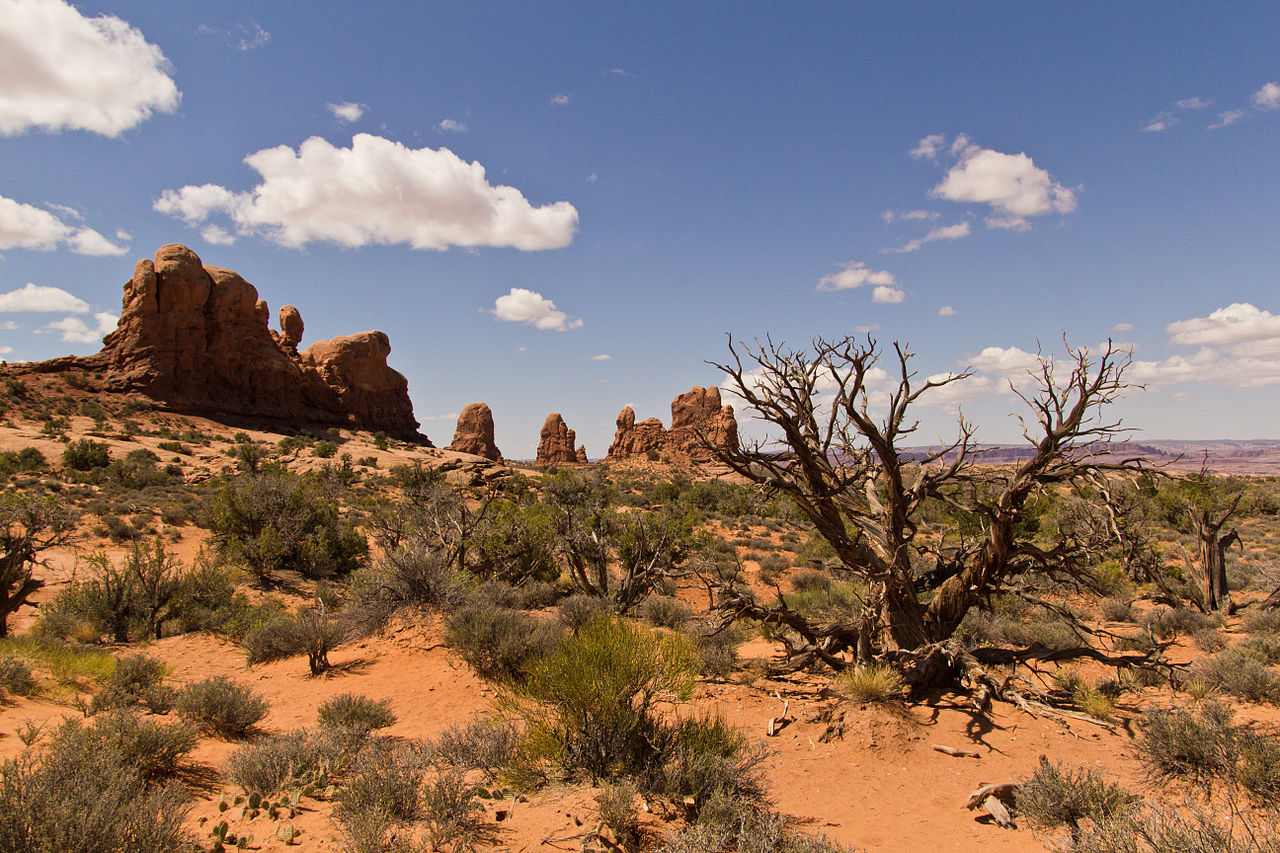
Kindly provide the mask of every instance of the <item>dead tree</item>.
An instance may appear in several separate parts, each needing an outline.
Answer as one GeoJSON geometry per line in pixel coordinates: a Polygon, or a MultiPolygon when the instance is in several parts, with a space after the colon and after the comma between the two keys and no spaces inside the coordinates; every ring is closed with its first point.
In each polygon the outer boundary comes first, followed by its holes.
{"type": "Polygon", "coordinates": [[[1232,614],[1236,608],[1232,601],[1226,574],[1226,553],[1232,544],[1242,544],[1237,530],[1233,528],[1224,535],[1221,530],[1235,513],[1244,494],[1238,493],[1227,509],[1220,514],[1188,502],[1188,512],[1197,540],[1200,562],[1205,584],[1207,609],[1232,614]]]}
{"type": "Polygon", "coordinates": [[[29,597],[44,586],[44,581],[34,576],[34,570],[43,564],[39,555],[47,549],[66,542],[74,529],[74,517],[52,498],[44,499],[28,496],[5,496],[0,502],[0,638],[7,636],[7,618],[24,605],[29,605],[29,597]]]}
{"type": "Polygon", "coordinates": [[[915,670],[918,681],[933,681],[953,671],[958,654],[949,641],[969,610],[1027,572],[1080,578],[1080,550],[1070,538],[1039,544],[1019,531],[1026,506],[1040,491],[1105,472],[1137,470],[1139,460],[1116,460],[1105,454],[1108,440],[1123,431],[1119,421],[1105,421],[1100,413],[1122,393],[1128,356],[1109,347],[1097,354],[1072,349],[1062,364],[1042,357],[1033,394],[1019,394],[1034,414],[1022,422],[1030,446],[1027,458],[1011,467],[975,465],[973,427],[961,417],[954,442],[913,459],[900,450],[903,440],[918,428],[910,409],[923,395],[969,377],[969,371],[917,382],[907,347],[894,343],[892,377],[885,377],[875,341],[835,340],[814,339],[808,350],[793,350],[769,341],[752,347],[730,343],[731,362],[718,365],[745,407],[776,435],[771,441],[714,449],[720,461],[761,486],[788,496],[837,554],[840,570],[858,581],[864,593],[846,620],[818,623],[789,608],[781,595],[777,604],[763,603],[742,589],[723,589],[718,606],[732,617],[748,617],[792,631],[802,639],[775,671],[794,671],[820,660],[836,668],[847,665],[841,653],[852,651],[857,662],[888,654],[915,670]],[[936,500],[979,521],[979,532],[929,548],[917,540],[918,516],[926,500],[936,500]],[[890,387],[880,400],[870,385],[885,380],[890,387]],[[934,568],[925,572],[919,566],[932,560],[934,568]]]}

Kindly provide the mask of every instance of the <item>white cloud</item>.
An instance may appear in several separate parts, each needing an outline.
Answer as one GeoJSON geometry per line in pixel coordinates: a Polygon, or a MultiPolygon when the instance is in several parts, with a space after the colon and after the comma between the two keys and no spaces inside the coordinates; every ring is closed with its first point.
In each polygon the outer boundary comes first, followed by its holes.
{"type": "Polygon", "coordinates": [[[957,137],[950,150],[959,160],[949,171],[945,179],[930,191],[930,195],[952,201],[989,204],[994,213],[986,220],[988,227],[1024,230],[1030,226],[1026,218],[1054,213],[1068,213],[1076,209],[1075,192],[1053,180],[1047,171],[1036,166],[1032,158],[1023,153],[1013,155],[979,147],[962,135],[957,137]]]}
{"type": "Polygon", "coordinates": [[[860,287],[867,284],[883,286],[891,286],[896,284],[894,276],[888,271],[874,271],[866,268],[864,262],[850,261],[842,265],[840,272],[827,275],[820,279],[816,289],[823,291],[835,291],[860,287]]]}
{"type": "Polygon", "coordinates": [[[1261,87],[1258,91],[1253,94],[1252,101],[1256,108],[1263,110],[1270,110],[1280,108],[1280,83],[1274,82],[1268,82],[1261,87]]]}
{"type": "MultiPolygon", "coordinates": [[[[957,380],[930,390],[918,400],[921,405],[951,409],[962,404],[991,395],[996,392],[996,385],[989,376],[970,375],[965,378],[957,380]]],[[[951,372],[946,372],[928,376],[925,381],[934,382],[941,382],[958,375],[951,372]]]]}
{"type": "Polygon", "coordinates": [[[513,287],[508,294],[498,298],[492,311],[499,320],[524,323],[541,330],[565,331],[581,327],[584,322],[580,319],[570,320],[565,312],[557,310],[554,302],[533,291],[513,287]]]}
{"type": "Polygon", "coordinates": [[[922,138],[910,152],[910,156],[917,159],[936,159],[938,153],[945,145],[945,135],[941,134],[934,134],[922,138]]]}
{"type": "Polygon", "coordinates": [[[271,38],[270,33],[263,28],[254,20],[247,24],[238,24],[227,30],[202,24],[197,27],[197,32],[201,34],[223,36],[228,46],[243,52],[264,47],[271,38]]]}
{"type": "Polygon", "coordinates": [[[75,253],[87,255],[122,255],[127,249],[114,245],[95,230],[85,227],[73,227],[48,211],[4,197],[0,195],[0,250],[14,248],[49,251],[64,243],[75,253]]]}
{"type": "Polygon", "coordinates": [[[310,242],[329,242],[352,248],[373,244],[405,244],[416,249],[444,250],[450,247],[500,246],[529,250],[560,248],[571,243],[578,221],[577,209],[565,201],[534,208],[516,188],[488,183],[482,164],[464,161],[447,148],[411,149],[380,136],[355,134],[350,148],[338,148],[318,136],[304,141],[297,151],[284,145],[247,155],[244,162],[260,174],[263,181],[251,190],[237,193],[212,183],[165,191],[153,208],[195,226],[216,213],[226,214],[241,235],[260,235],[285,247],[300,248],[310,242]]]}
{"type": "Polygon", "coordinates": [[[15,321],[9,320],[0,321],[0,330],[9,331],[20,329],[20,326],[15,321]]]}
{"type": "Polygon", "coordinates": [[[569,95],[565,94],[558,94],[549,99],[552,106],[563,106],[568,105],[571,99],[569,95]]]}
{"type": "Polygon", "coordinates": [[[149,118],[155,112],[173,112],[182,97],[169,75],[170,67],[159,47],[147,42],[141,32],[119,18],[108,15],[87,19],[64,0],[0,0],[0,115],[0,134],[12,135],[34,128],[55,132],[64,128],[85,130],[113,137],[149,118]]]}
{"type": "Polygon", "coordinates": [[[1153,118],[1143,129],[1144,132],[1161,132],[1179,123],[1179,119],[1168,112],[1162,112],[1153,118]]]}
{"type": "Polygon", "coordinates": [[[1249,303],[1234,303],[1226,307],[1215,310],[1206,317],[1173,322],[1166,326],[1166,333],[1170,335],[1170,343],[1178,345],[1221,346],[1280,339],[1280,317],[1249,303]]]}
{"type": "Polygon", "coordinates": [[[49,324],[45,328],[49,330],[62,331],[61,340],[68,342],[81,343],[93,343],[99,341],[104,336],[115,329],[118,322],[118,316],[107,312],[101,312],[93,315],[97,325],[93,327],[89,326],[85,321],[77,317],[69,316],[49,324]]]}
{"type": "Polygon", "coordinates": [[[203,240],[208,243],[214,245],[233,245],[235,242],[235,237],[222,227],[217,225],[209,225],[202,228],[200,232],[203,240]]]}
{"type": "Polygon", "coordinates": [[[465,123],[454,120],[454,119],[447,118],[439,122],[436,127],[438,131],[445,132],[467,132],[469,129],[465,123]]]}
{"type": "Polygon", "coordinates": [[[0,346],[0,355],[7,355],[13,352],[13,348],[10,346],[0,346]]]}
{"type": "Polygon", "coordinates": [[[591,357],[591,360],[600,361],[607,361],[612,359],[611,355],[603,353],[602,354],[598,354],[591,357]]]}
{"type": "Polygon", "coordinates": [[[1176,101],[1176,106],[1182,109],[1197,110],[1204,109],[1213,104],[1212,100],[1202,98],[1195,96],[1193,97],[1176,101]]]}
{"type": "Polygon", "coordinates": [[[925,236],[911,241],[898,248],[885,250],[886,252],[903,253],[909,253],[919,250],[924,244],[941,240],[954,240],[970,235],[971,229],[969,222],[962,222],[954,225],[940,227],[932,230],[925,236]]]}
{"type": "Polygon", "coordinates": [[[354,123],[363,117],[365,110],[364,105],[352,102],[344,102],[340,103],[326,103],[326,109],[337,119],[345,123],[354,123]]]}
{"type": "Polygon", "coordinates": [[[995,346],[985,347],[978,355],[968,359],[968,364],[976,370],[1006,376],[1012,374],[1024,374],[1030,371],[1040,371],[1041,359],[1039,355],[1027,352],[1015,347],[1004,348],[995,346]]]}
{"type": "Polygon", "coordinates": [[[915,210],[903,211],[897,211],[887,210],[882,213],[881,217],[884,222],[891,223],[898,221],[933,220],[939,218],[940,214],[936,212],[932,212],[920,209],[915,210]]]}
{"type": "Polygon", "coordinates": [[[1207,129],[1217,129],[1231,125],[1243,118],[1247,114],[1242,110],[1231,110],[1220,113],[1219,117],[1219,121],[1208,126],[1207,129]]]}
{"type": "Polygon", "coordinates": [[[56,287],[40,286],[28,282],[23,288],[0,294],[0,312],[50,312],[89,313],[90,307],[88,303],[66,291],[56,287]]]}
{"type": "Polygon", "coordinates": [[[902,289],[895,287],[881,285],[874,288],[872,299],[873,303],[890,304],[897,304],[905,301],[905,294],[902,289]]]}
{"type": "Polygon", "coordinates": [[[1126,322],[1118,323],[1111,328],[1111,332],[1125,332],[1134,330],[1134,325],[1126,322]]]}
{"type": "Polygon", "coordinates": [[[946,317],[953,316],[957,313],[951,305],[943,305],[938,312],[938,316],[946,317]]]}

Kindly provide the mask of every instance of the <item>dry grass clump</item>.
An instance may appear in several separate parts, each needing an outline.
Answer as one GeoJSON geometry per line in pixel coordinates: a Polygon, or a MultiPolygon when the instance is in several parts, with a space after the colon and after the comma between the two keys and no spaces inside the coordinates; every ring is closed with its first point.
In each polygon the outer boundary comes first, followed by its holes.
{"type": "Polygon", "coordinates": [[[1280,676],[1268,669],[1265,660],[1260,660],[1256,652],[1238,644],[1210,657],[1198,659],[1192,667],[1193,675],[1201,679],[1213,689],[1251,702],[1280,703],[1280,676]]]}
{"type": "Polygon", "coordinates": [[[332,731],[350,739],[361,740],[377,729],[386,728],[395,724],[397,718],[390,706],[390,699],[377,701],[361,695],[345,693],[331,697],[318,707],[318,723],[322,730],[332,731]]]}
{"type": "Polygon", "coordinates": [[[868,703],[888,701],[901,698],[904,684],[901,675],[892,666],[885,664],[872,664],[847,668],[837,676],[833,686],[839,692],[858,702],[868,703]]]}
{"type": "Polygon", "coordinates": [[[224,676],[217,676],[185,686],[175,695],[174,706],[178,713],[209,732],[228,739],[244,737],[269,712],[269,703],[249,689],[224,676]]]}
{"type": "Polygon", "coordinates": [[[232,781],[248,794],[264,796],[294,788],[326,784],[340,756],[340,745],[334,741],[301,728],[288,733],[265,737],[232,753],[227,760],[227,772],[232,781]]]}

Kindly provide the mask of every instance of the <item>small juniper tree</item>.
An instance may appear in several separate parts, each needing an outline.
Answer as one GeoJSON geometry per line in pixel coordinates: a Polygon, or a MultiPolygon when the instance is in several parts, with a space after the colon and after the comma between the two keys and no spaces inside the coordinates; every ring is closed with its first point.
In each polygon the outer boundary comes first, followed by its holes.
{"type": "Polygon", "coordinates": [[[0,637],[7,637],[7,619],[28,601],[29,597],[44,586],[44,581],[34,576],[34,570],[43,564],[39,555],[45,550],[67,542],[74,530],[74,516],[51,498],[6,494],[0,498],[0,637]]]}

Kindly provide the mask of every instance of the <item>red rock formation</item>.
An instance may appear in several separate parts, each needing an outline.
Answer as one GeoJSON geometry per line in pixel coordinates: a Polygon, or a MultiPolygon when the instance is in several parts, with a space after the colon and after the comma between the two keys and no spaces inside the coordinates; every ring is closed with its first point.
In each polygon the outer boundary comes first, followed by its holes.
{"type": "Polygon", "coordinates": [[[589,460],[585,446],[581,445],[577,449],[575,455],[577,463],[584,464],[588,464],[589,460]]]}
{"type": "Polygon", "coordinates": [[[548,415],[540,432],[540,440],[537,451],[536,462],[540,464],[557,464],[585,462],[585,448],[575,449],[576,435],[574,430],[568,428],[561,415],[554,412],[548,415]]]}
{"type": "Polygon", "coordinates": [[[722,406],[719,389],[695,386],[691,391],[676,397],[671,404],[672,428],[666,431],[655,417],[636,424],[634,411],[629,407],[624,408],[617,418],[617,432],[608,452],[608,459],[620,459],[643,454],[650,450],[681,454],[697,461],[709,461],[714,457],[704,440],[718,446],[728,446],[737,442],[737,427],[732,406],[722,406]]]}
{"type": "Polygon", "coordinates": [[[659,450],[665,446],[666,432],[658,418],[651,418],[637,424],[634,411],[629,407],[624,407],[617,417],[615,438],[608,451],[607,459],[620,459],[644,454],[651,450],[659,450]]]}
{"type": "Polygon", "coordinates": [[[301,338],[303,322],[295,309],[280,312],[284,333],[276,336],[268,327],[268,309],[254,287],[233,271],[201,264],[200,258],[186,246],[172,244],[161,247],[153,260],[139,260],[133,277],[125,286],[123,309],[117,329],[105,337],[103,351],[84,361],[105,372],[104,383],[111,390],[139,391],[176,410],[205,415],[236,415],[301,425],[328,424],[384,431],[399,438],[419,440],[405,378],[385,364],[389,346],[385,334],[376,332],[314,344],[307,359],[296,355],[296,344],[301,338]]]}
{"type": "Polygon", "coordinates": [[[490,408],[484,402],[475,402],[465,406],[459,416],[453,440],[447,449],[472,454],[496,461],[503,457],[496,446],[494,436],[494,423],[490,408]]]}

